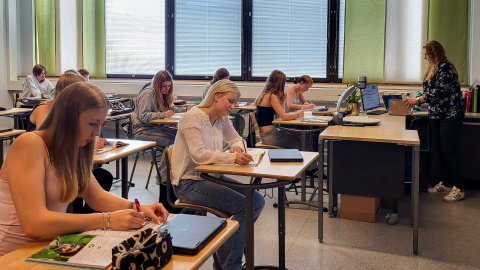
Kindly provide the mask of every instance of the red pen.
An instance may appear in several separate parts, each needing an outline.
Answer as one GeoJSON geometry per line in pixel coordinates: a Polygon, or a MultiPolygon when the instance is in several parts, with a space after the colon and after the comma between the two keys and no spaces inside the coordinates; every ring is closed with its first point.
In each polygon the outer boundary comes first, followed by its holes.
{"type": "Polygon", "coordinates": [[[139,199],[136,199],[134,200],[137,211],[138,212],[140,212],[140,204],[138,200],[139,199]]]}
{"type": "Polygon", "coordinates": [[[242,140],[244,148],[245,153],[247,153],[246,144],[245,146],[245,142],[246,141],[242,140]]]}

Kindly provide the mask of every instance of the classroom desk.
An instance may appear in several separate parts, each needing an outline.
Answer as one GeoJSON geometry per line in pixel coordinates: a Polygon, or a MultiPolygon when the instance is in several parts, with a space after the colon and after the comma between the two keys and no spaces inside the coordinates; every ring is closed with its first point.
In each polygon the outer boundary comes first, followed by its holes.
{"type": "MultiPolygon", "coordinates": [[[[331,108],[325,111],[313,110],[312,109],[312,114],[315,115],[332,116],[333,116],[333,114],[336,110],[333,106],[333,109],[331,108]]],[[[345,112],[346,110],[346,108],[342,108],[341,107],[340,112],[345,112]]]]}
{"type": "MultiPolygon", "coordinates": [[[[93,158],[93,162],[99,164],[104,164],[116,160],[121,159],[121,170],[122,192],[122,197],[128,200],[128,193],[129,189],[128,184],[128,155],[135,153],[142,150],[147,149],[156,145],[156,143],[152,141],[130,140],[126,140],[122,139],[121,141],[129,144],[100,154],[95,154],[93,158]]],[[[116,141],[119,139],[108,139],[108,141],[116,141]]]]}
{"type": "Polygon", "coordinates": [[[177,117],[173,118],[167,118],[155,119],[150,122],[152,124],[167,124],[176,125],[180,122],[181,118],[177,117]]]}
{"type": "MultiPolygon", "coordinates": [[[[115,115],[111,116],[112,115],[107,116],[106,121],[113,121],[115,124],[115,138],[120,138],[120,121],[122,120],[126,120],[126,119],[130,120],[130,117],[131,113],[126,113],[124,114],[115,115]]],[[[118,159],[116,162],[116,173],[115,178],[118,179],[119,177],[119,173],[120,167],[118,159]]]]}
{"type": "MultiPolygon", "coordinates": [[[[233,220],[227,220],[227,226],[217,235],[195,256],[174,254],[171,259],[161,270],[187,270],[200,268],[205,262],[239,227],[238,222],[233,220]]],[[[52,241],[47,239],[43,239],[33,242],[7,254],[0,258],[0,263],[2,269],[9,270],[27,269],[36,270],[59,269],[59,270],[72,269],[72,267],[66,267],[29,263],[25,262],[26,258],[48,245],[52,241]]],[[[111,266],[106,269],[112,269],[111,266]]]]}
{"type": "Polygon", "coordinates": [[[279,245],[279,269],[285,269],[285,197],[281,194],[285,194],[285,185],[287,185],[305,170],[311,164],[317,159],[319,153],[309,152],[301,152],[304,162],[270,162],[267,152],[258,166],[219,165],[200,165],[195,168],[196,171],[201,173],[201,177],[212,182],[234,188],[238,188],[245,189],[246,217],[246,246],[245,250],[246,264],[246,269],[250,270],[254,268],[254,232],[253,209],[253,193],[255,189],[278,188],[278,223],[279,245]],[[209,173],[216,174],[237,175],[253,177],[256,179],[251,183],[241,184],[226,182],[221,180],[208,174],[209,173]],[[274,182],[261,183],[262,178],[272,178],[278,180],[274,182]]]}
{"type": "MultiPolygon", "coordinates": [[[[338,167],[342,160],[350,157],[350,162],[366,164],[358,165],[364,169],[358,170],[354,169],[358,179],[357,183],[365,188],[369,186],[377,188],[370,188],[369,194],[354,194],[366,196],[382,197],[383,192],[393,196],[403,195],[403,187],[404,177],[394,181],[395,172],[384,171],[386,167],[402,170],[405,168],[398,168],[398,164],[404,164],[405,157],[404,146],[412,147],[412,191],[411,198],[412,204],[413,244],[413,253],[418,254],[418,207],[419,185],[419,147],[420,143],[417,131],[411,130],[387,128],[389,126],[388,121],[392,120],[391,126],[397,126],[402,122],[398,117],[380,116],[384,119],[379,126],[365,127],[330,126],[319,135],[319,145],[320,163],[323,167],[324,144],[326,140],[328,147],[328,160],[327,165],[329,189],[329,214],[333,216],[334,195],[335,189],[351,189],[351,187],[334,187],[334,181],[336,172],[342,180],[345,175],[340,175],[339,170],[347,171],[350,167],[346,164],[342,164],[343,168],[334,171],[334,162],[338,167]],[[350,151],[364,152],[364,155],[355,156],[350,151]],[[380,158],[376,163],[369,158],[375,157],[380,158]],[[385,166],[384,162],[391,163],[385,166]],[[391,181],[387,183],[384,179],[391,181]]],[[[319,241],[323,242],[323,215],[318,215],[319,229],[318,235],[319,241]]]]}
{"type": "MultiPolygon", "coordinates": [[[[19,129],[20,127],[20,122],[21,124],[20,117],[23,116],[28,115],[34,110],[31,108],[11,108],[11,109],[0,111],[0,116],[6,116],[13,117],[14,119],[14,128],[19,129]]],[[[25,128],[27,127],[23,127],[21,128],[25,128]]]]}
{"type": "MultiPolygon", "coordinates": [[[[272,123],[275,125],[287,125],[298,126],[300,127],[305,126],[310,128],[314,128],[316,127],[321,128],[325,128],[330,124],[328,123],[332,120],[332,116],[315,116],[316,118],[326,120],[326,122],[304,122],[299,118],[292,120],[282,120],[279,118],[275,119],[272,123]]],[[[321,131],[320,129],[310,130],[306,130],[286,128],[292,132],[301,132],[301,150],[306,152],[307,133],[321,131]]],[[[297,203],[309,205],[314,206],[319,206],[308,202],[307,204],[306,197],[306,178],[305,174],[302,174],[301,179],[301,198],[300,202],[295,202],[297,203]]],[[[319,170],[319,179],[321,179],[322,175],[319,170]]],[[[296,203],[290,201],[287,203],[296,203]]]]}
{"type": "Polygon", "coordinates": [[[26,132],[25,130],[20,130],[14,129],[14,130],[0,133],[0,144],[1,142],[0,151],[0,168],[2,167],[4,159],[4,151],[3,147],[4,147],[3,143],[4,141],[12,138],[26,132]]]}

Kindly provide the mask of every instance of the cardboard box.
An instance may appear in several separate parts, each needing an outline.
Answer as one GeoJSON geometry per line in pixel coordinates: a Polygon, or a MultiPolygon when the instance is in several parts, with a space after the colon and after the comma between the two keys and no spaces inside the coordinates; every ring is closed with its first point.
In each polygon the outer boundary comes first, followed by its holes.
{"type": "Polygon", "coordinates": [[[353,220],[363,221],[375,223],[380,207],[380,198],[368,197],[352,195],[343,194],[341,195],[340,214],[340,218],[348,219],[353,220]]]}

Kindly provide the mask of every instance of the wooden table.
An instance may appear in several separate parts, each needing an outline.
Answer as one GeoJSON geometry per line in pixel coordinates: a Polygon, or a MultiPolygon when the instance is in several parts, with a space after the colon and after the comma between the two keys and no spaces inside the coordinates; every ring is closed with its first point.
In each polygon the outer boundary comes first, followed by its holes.
{"type": "Polygon", "coordinates": [[[19,128],[26,129],[26,127],[19,127],[21,126],[20,123],[21,123],[20,118],[22,116],[28,115],[34,110],[31,108],[11,108],[11,109],[0,111],[0,116],[6,116],[13,117],[14,119],[14,128],[18,129],[19,128]]]}
{"type": "MultiPolygon", "coordinates": [[[[276,125],[290,125],[294,126],[314,128],[314,127],[321,128],[325,128],[330,124],[328,123],[332,120],[332,116],[315,116],[315,118],[320,119],[326,120],[326,122],[305,122],[300,118],[292,120],[282,120],[279,118],[275,119],[272,123],[276,125]]],[[[293,204],[297,203],[312,206],[318,207],[319,206],[306,201],[306,176],[304,172],[301,176],[301,200],[296,202],[294,201],[290,201],[287,203],[293,203],[293,204]]],[[[322,129],[317,129],[311,130],[313,129],[305,130],[298,129],[284,128],[292,132],[301,132],[301,151],[307,151],[306,147],[307,137],[307,133],[314,132],[320,132],[322,129]]],[[[319,179],[322,179],[323,175],[324,174],[320,174],[320,170],[319,169],[319,179]]],[[[314,192],[312,196],[313,198],[314,192]]]]}
{"type": "Polygon", "coordinates": [[[311,164],[317,159],[319,153],[309,152],[301,152],[304,162],[270,162],[267,152],[258,166],[219,165],[201,165],[195,168],[195,171],[201,172],[201,177],[212,182],[229,187],[245,189],[246,217],[246,246],[245,250],[246,264],[246,269],[250,270],[254,268],[254,231],[253,208],[253,193],[255,189],[278,188],[278,223],[279,245],[279,269],[285,269],[285,198],[283,195],[285,192],[285,186],[295,179],[311,164]],[[209,175],[208,173],[218,174],[235,175],[254,177],[256,179],[251,183],[233,183],[224,181],[209,175]],[[278,180],[274,182],[262,183],[262,178],[271,178],[278,180]]]}
{"type": "MultiPolygon", "coordinates": [[[[362,127],[330,126],[319,135],[319,150],[321,167],[323,172],[324,142],[327,141],[328,151],[328,162],[329,204],[328,210],[331,217],[336,216],[334,197],[335,189],[352,189],[356,192],[364,192],[357,190],[373,186],[378,188],[370,188],[367,194],[353,194],[374,197],[381,197],[384,192],[397,197],[399,193],[403,196],[404,177],[396,177],[397,173],[391,170],[405,170],[398,164],[404,164],[405,156],[405,146],[412,148],[412,192],[411,196],[412,206],[413,246],[413,253],[418,254],[418,209],[419,187],[419,149],[420,141],[416,130],[394,129],[386,128],[381,125],[374,127],[362,127]],[[347,179],[351,178],[352,173],[356,175],[355,183],[348,187],[334,187],[334,180],[347,179]],[[354,172],[340,173],[349,170],[354,172]],[[363,155],[356,155],[363,152],[363,155]],[[333,168],[338,165],[338,169],[333,168]]],[[[323,242],[323,215],[318,215],[319,228],[318,235],[319,241],[323,242]]],[[[348,180],[350,184],[355,179],[348,180]]],[[[352,194],[345,192],[337,192],[339,193],[352,194]]]]}
{"type": "MultiPolygon", "coordinates": [[[[100,164],[104,164],[116,160],[121,159],[121,173],[122,189],[121,193],[123,198],[128,199],[128,189],[129,191],[128,182],[128,155],[135,153],[142,150],[147,149],[156,145],[156,142],[152,141],[130,140],[126,140],[122,139],[121,141],[129,144],[100,154],[95,154],[93,158],[94,163],[100,164]]],[[[118,141],[118,139],[108,139],[108,141],[118,141]]]]}
{"type": "MultiPolygon", "coordinates": [[[[237,221],[231,220],[227,220],[227,226],[216,236],[195,256],[174,254],[169,262],[161,270],[177,270],[198,269],[220,246],[238,229],[239,225],[237,221]]],[[[9,270],[29,269],[32,270],[63,269],[73,269],[70,268],[32,263],[25,262],[26,258],[48,245],[52,239],[41,239],[41,240],[28,244],[18,249],[7,254],[0,258],[0,265],[2,265],[2,269],[9,270]]],[[[106,269],[112,269],[110,267],[106,269]]]]}
{"type": "MultiPolygon", "coordinates": [[[[320,115],[329,116],[333,116],[333,114],[336,110],[335,108],[333,109],[329,109],[325,111],[313,110],[312,113],[314,115],[320,115]]],[[[346,108],[340,108],[340,112],[346,112],[346,108]]]]}
{"type": "Polygon", "coordinates": [[[0,151],[0,168],[2,167],[4,160],[4,151],[3,147],[4,147],[3,143],[4,141],[12,138],[26,132],[25,130],[20,130],[14,129],[14,130],[0,133],[0,144],[1,142],[0,151]]]}

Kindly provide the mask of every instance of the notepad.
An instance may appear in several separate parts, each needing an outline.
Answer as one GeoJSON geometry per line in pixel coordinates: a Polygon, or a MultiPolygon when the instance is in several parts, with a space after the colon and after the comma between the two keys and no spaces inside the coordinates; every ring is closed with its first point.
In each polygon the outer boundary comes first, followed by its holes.
{"type": "Polygon", "coordinates": [[[95,150],[95,154],[99,154],[112,150],[116,149],[116,148],[128,145],[129,144],[121,141],[107,142],[109,141],[107,141],[104,147],[95,150]]]}
{"type": "Polygon", "coordinates": [[[260,151],[250,150],[252,151],[248,151],[247,153],[252,156],[253,159],[254,160],[247,164],[241,165],[234,163],[233,164],[229,163],[215,163],[212,165],[229,165],[248,166],[258,166],[258,165],[261,161],[263,156],[265,155],[265,151],[260,151]]]}
{"type": "Polygon", "coordinates": [[[301,121],[304,122],[320,122],[325,123],[329,121],[327,120],[315,117],[309,116],[311,117],[303,117],[301,121]]]}
{"type": "Polygon", "coordinates": [[[176,113],[169,118],[173,119],[180,119],[184,117],[185,113],[176,113]]]}

